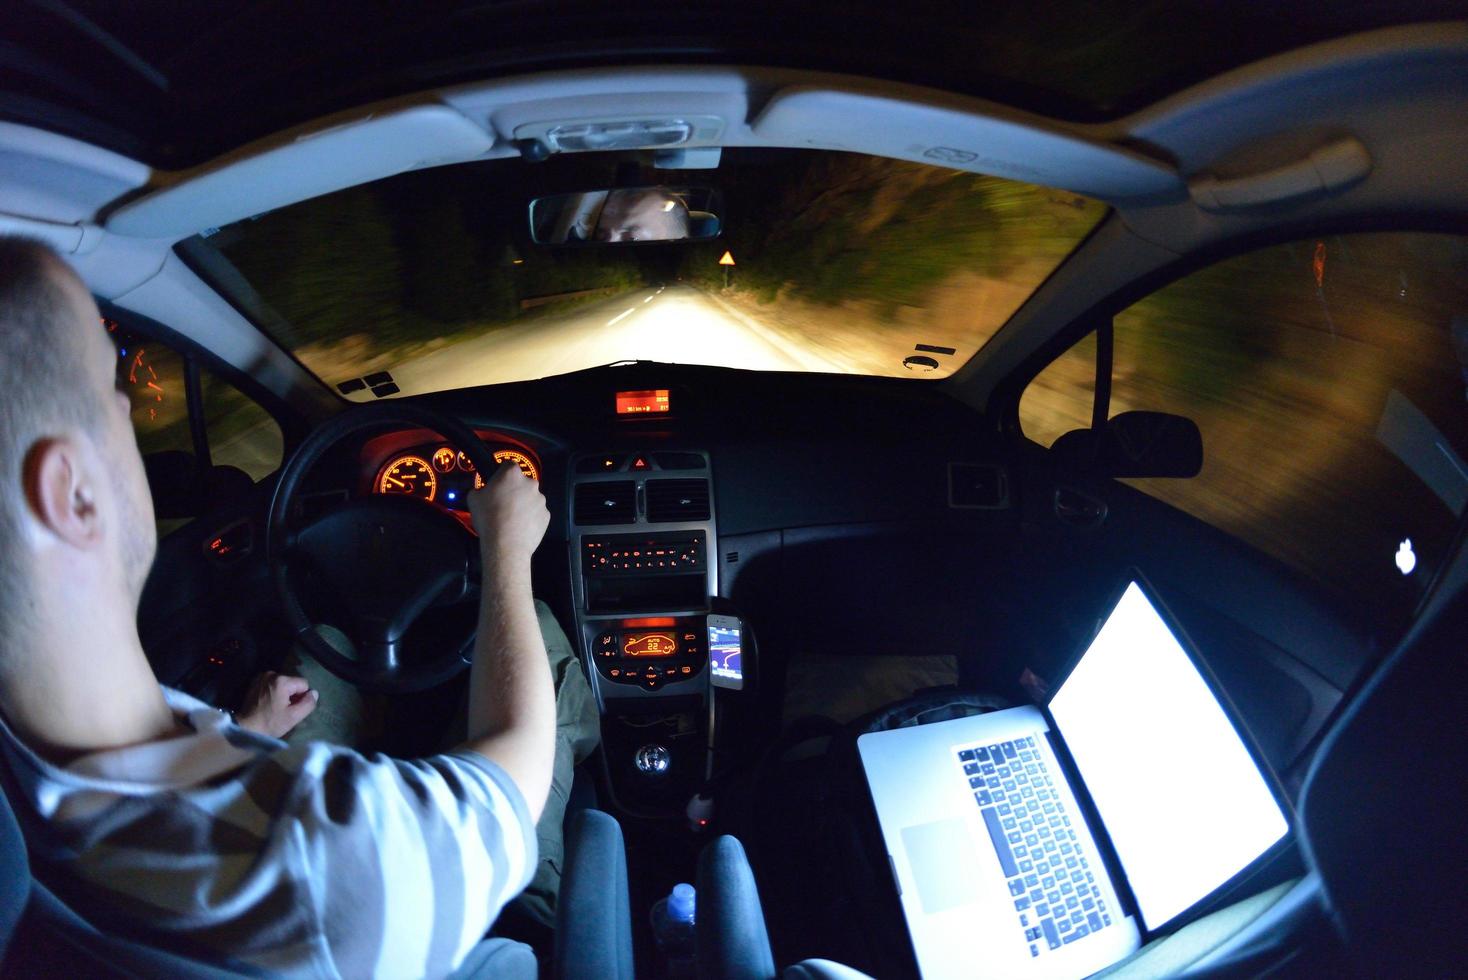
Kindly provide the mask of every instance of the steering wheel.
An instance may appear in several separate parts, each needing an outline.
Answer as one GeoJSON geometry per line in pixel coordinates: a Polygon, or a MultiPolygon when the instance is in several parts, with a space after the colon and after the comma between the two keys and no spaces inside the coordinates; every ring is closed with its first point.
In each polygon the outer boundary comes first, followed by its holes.
{"type": "Polygon", "coordinates": [[[409,643],[408,632],[427,610],[467,598],[477,590],[479,571],[478,539],[450,513],[410,497],[373,495],[340,503],[296,526],[293,511],[304,477],[329,449],[348,436],[363,430],[405,423],[432,430],[465,453],[486,482],[498,467],[492,453],[466,424],[421,406],[394,402],[380,402],[353,407],[332,418],[309,435],[280,472],[266,526],[266,555],[290,628],[306,651],[332,672],[366,690],[395,694],[424,690],[448,680],[468,667],[469,639],[430,651],[409,643]],[[349,621],[343,628],[357,656],[337,650],[317,630],[302,604],[292,575],[304,572],[339,598],[349,621]]]}

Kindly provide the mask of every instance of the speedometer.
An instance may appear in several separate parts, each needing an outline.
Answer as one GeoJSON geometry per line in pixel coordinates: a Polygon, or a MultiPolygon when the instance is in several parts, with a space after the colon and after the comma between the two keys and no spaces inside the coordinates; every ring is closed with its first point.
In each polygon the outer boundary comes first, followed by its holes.
{"type": "Polygon", "coordinates": [[[408,455],[395,458],[384,467],[378,479],[377,490],[383,494],[405,494],[432,501],[436,495],[437,481],[434,471],[426,459],[416,456],[408,455]]]}

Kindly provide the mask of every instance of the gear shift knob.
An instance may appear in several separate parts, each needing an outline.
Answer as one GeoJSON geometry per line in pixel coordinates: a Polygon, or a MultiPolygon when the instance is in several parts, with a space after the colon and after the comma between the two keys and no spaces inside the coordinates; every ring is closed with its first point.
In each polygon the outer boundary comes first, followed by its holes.
{"type": "Polygon", "coordinates": [[[652,743],[643,746],[638,749],[634,757],[634,763],[639,771],[648,775],[661,775],[668,770],[671,760],[669,750],[660,744],[652,743]]]}

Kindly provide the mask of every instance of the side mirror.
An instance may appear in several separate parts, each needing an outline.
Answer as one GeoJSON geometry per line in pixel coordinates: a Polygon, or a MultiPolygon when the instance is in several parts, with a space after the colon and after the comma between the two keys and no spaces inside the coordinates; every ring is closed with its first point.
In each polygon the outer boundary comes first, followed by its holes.
{"type": "Polygon", "coordinates": [[[1063,466],[1078,471],[1112,477],[1163,477],[1186,478],[1196,476],[1201,470],[1203,455],[1202,437],[1196,423],[1186,417],[1152,411],[1130,411],[1111,418],[1099,435],[1092,429],[1074,430],[1063,435],[1051,446],[1051,453],[1063,466]]]}
{"type": "Polygon", "coordinates": [[[529,217],[532,239],[539,245],[597,245],[644,242],[705,240],[716,237],[721,233],[721,221],[717,213],[723,209],[719,193],[711,188],[680,186],[650,186],[606,189],[539,197],[530,202],[529,217]]]}

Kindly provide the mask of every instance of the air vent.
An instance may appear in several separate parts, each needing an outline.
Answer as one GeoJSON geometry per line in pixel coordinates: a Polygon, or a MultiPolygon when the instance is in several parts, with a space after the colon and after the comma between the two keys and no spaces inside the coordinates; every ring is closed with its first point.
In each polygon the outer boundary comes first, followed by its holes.
{"type": "Polygon", "coordinates": [[[636,517],[636,505],[635,484],[630,481],[581,483],[576,488],[574,506],[575,520],[578,525],[587,526],[610,524],[634,524],[636,517]]]}
{"type": "Polygon", "coordinates": [[[710,515],[708,482],[704,480],[695,479],[649,480],[646,485],[647,520],[657,523],[707,520],[710,515]]]}

